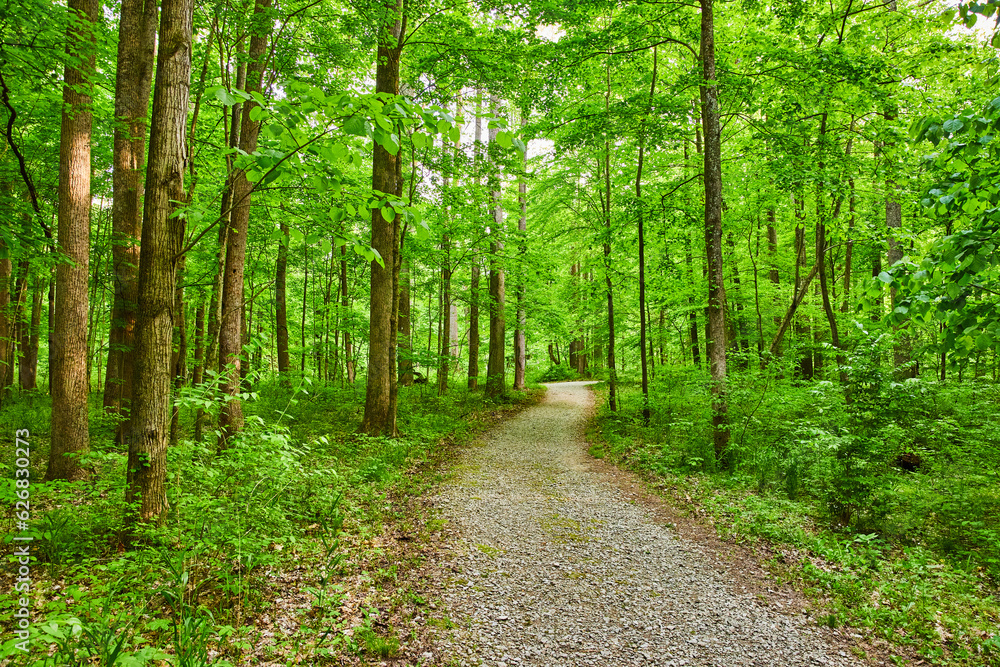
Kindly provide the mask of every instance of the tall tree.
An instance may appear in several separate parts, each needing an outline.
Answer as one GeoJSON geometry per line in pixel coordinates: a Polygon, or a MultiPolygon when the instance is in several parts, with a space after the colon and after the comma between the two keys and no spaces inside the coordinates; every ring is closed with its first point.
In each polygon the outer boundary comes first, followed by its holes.
{"type": "MultiPolygon", "coordinates": [[[[504,246],[503,235],[504,213],[501,201],[500,181],[496,165],[490,171],[490,195],[492,218],[490,233],[489,262],[489,293],[490,335],[489,339],[486,390],[486,395],[492,398],[501,396],[506,390],[505,368],[505,274],[502,257],[504,246]]],[[[497,150],[498,127],[492,124],[489,130],[489,143],[491,151],[497,150]]],[[[491,98],[491,109],[496,115],[500,101],[494,94],[491,98]]]]}
{"type": "Polygon", "coordinates": [[[712,382],[713,444],[717,458],[722,459],[729,442],[729,435],[727,419],[728,407],[726,388],[726,298],[723,274],[722,245],[722,189],[721,132],[716,69],[713,0],[701,0],[701,44],[702,82],[700,86],[702,126],[704,137],[704,227],[708,283],[707,334],[709,343],[708,358],[712,382]]]}
{"type": "MultiPolygon", "coordinates": [[[[226,448],[232,436],[242,431],[244,424],[242,404],[238,396],[241,390],[241,356],[244,329],[244,277],[251,198],[254,186],[247,178],[246,172],[240,168],[232,179],[232,209],[227,237],[225,272],[222,295],[222,311],[219,334],[219,365],[223,380],[222,390],[227,399],[220,413],[219,423],[221,433],[219,447],[226,448]]],[[[251,95],[262,90],[270,28],[267,17],[270,13],[271,0],[255,0],[253,25],[255,29],[250,41],[245,91],[251,95]]],[[[256,150],[260,126],[251,113],[257,103],[251,99],[242,104],[239,147],[244,154],[251,154],[256,150]]]]}
{"type": "MultiPolygon", "coordinates": [[[[123,0],[121,7],[115,88],[115,112],[112,227],[112,260],[114,272],[114,291],[103,403],[106,410],[122,413],[127,420],[132,391],[139,246],[142,223],[143,169],[146,159],[147,116],[153,72],[158,3],[154,0],[123,0]]],[[[122,421],[117,431],[117,438],[121,441],[128,425],[122,421]]]]}
{"type": "Polygon", "coordinates": [[[185,198],[184,181],[186,134],[191,66],[193,0],[163,0],[152,116],[138,282],[138,318],[133,403],[127,438],[128,452],[126,501],[139,505],[133,521],[150,522],[159,520],[167,507],[166,487],[166,453],[170,431],[172,358],[174,327],[184,317],[176,290],[184,230],[183,217],[174,214],[178,205],[185,198]]]}
{"type": "MultiPolygon", "coordinates": [[[[370,295],[369,357],[365,407],[361,430],[370,435],[396,435],[396,418],[393,395],[396,379],[396,359],[394,323],[397,303],[394,276],[398,243],[398,215],[383,213],[384,207],[377,207],[372,210],[371,246],[380,254],[382,262],[371,261],[370,295]]],[[[375,92],[396,96],[399,92],[400,57],[405,37],[405,16],[402,0],[383,5],[385,15],[378,29],[375,92]]],[[[389,151],[380,143],[376,142],[373,149],[372,189],[382,196],[395,194],[399,185],[397,178],[399,156],[389,151]]]]}
{"type": "Polygon", "coordinates": [[[282,382],[285,387],[289,386],[288,373],[290,369],[289,344],[289,336],[287,319],[286,277],[287,273],[288,246],[290,239],[288,226],[283,222],[279,225],[282,236],[277,252],[275,275],[275,319],[278,374],[282,376],[282,382]]]}
{"type": "MultiPolygon", "coordinates": [[[[516,320],[514,338],[514,380],[513,389],[518,390],[525,390],[526,358],[526,330],[527,316],[525,299],[526,295],[526,276],[525,257],[527,250],[527,184],[525,174],[521,173],[518,178],[518,201],[520,209],[520,215],[518,221],[518,272],[516,290],[516,320]]],[[[527,113],[522,111],[521,128],[527,126],[527,113]]],[[[527,150],[523,157],[522,172],[527,172],[527,150]]]]}
{"type": "Polygon", "coordinates": [[[58,248],[62,256],[56,270],[56,296],[51,377],[52,407],[50,456],[45,480],[77,480],[87,476],[77,457],[89,449],[88,391],[87,362],[89,252],[91,194],[91,155],[92,103],[91,92],[96,64],[96,26],[100,11],[99,0],[69,0],[70,23],[67,32],[67,61],[63,91],[63,106],[60,142],[58,209],[58,248]]]}
{"type": "MultiPolygon", "coordinates": [[[[647,331],[646,294],[644,221],[644,205],[642,199],[642,175],[646,136],[646,120],[643,116],[640,127],[635,188],[638,227],[640,338],[641,374],[641,389],[643,397],[643,407],[642,411],[644,424],[648,425],[650,417],[649,392],[649,374],[648,365],[650,360],[647,355],[646,343],[647,331]]],[[[658,53],[654,45],[653,55],[652,79],[647,113],[651,113],[654,99],[657,75],[658,53]]]]}

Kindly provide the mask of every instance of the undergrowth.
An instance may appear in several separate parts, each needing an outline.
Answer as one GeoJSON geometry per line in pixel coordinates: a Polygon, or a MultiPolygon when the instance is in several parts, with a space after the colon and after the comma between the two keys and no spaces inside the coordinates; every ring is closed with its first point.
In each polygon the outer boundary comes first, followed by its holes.
{"type": "MultiPolygon", "coordinates": [[[[48,453],[49,402],[44,396],[28,396],[7,404],[0,413],[0,429],[10,434],[27,427],[31,432],[31,590],[25,594],[30,610],[29,652],[20,651],[14,631],[21,603],[14,589],[17,563],[9,554],[0,579],[0,662],[37,667],[52,665],[174,665],[178,667],[252,664],[266,659],[292,664],[308,655],[310,664],[344,664],[348,661],[396,656],[404,639],[387,619],[391,610],[375,608],[373,601],[393,598],[368,593],[394,586],[402,567],[418,564],[417,557],[397,562],[382,536],[394,531],[419,542],[431,538],[425,519],[399,500],[421,495],[436,478],[436,467],[454,443],[470,439],[506,411],[519,408],[537,395],[513,392],[500,404],[458,388],[441,398],[428,386],[400,387],[399,438],[372,438],[356,433],[363,405],[363,385],[343,388],[315,384],[305,376],[291,390],[274,381],[260,384],[245,405],[248,427],[228,450],[217,454],[212,432],[200,443],[191,439],[195,407],[217,410],[219,405],[192,391],[182,396],[182,428],[178,445],[168,451],[169,512],[161,526],[144,529],[127,549],[124,499],[126,451],[114,442],[114,423],[102,415],[98,396],[92,396],[91,452],[83,460],[91,476],[84,482],[41,482],[48,453]]],[[[13,438],[4,437],[0,446],[0,497],[7,554],[16,531],[13,438]]]]}
{"type": "Polygon", "coordinates": [[[1000,616],[997,611],[1000,551],[1000,394],[995,384],[983,382],[947,383],[914,379],[898,382],[879,368],[877,344],[849,359],[847,392],[832,381],[796,382],[790,369],[732,372],[729,387],[730,446],[719,461],[712,448],[709,385],[696,369],[658,367],[650,391],[651,421],[643,425],[641,395],[634,382],[620,382],[620,411],[600,407],[591,434],[591,453],[647,475],[680,506],[705,511],[723,537],[736,541],[766,540],[788,556],[780,575],[793,579],[823,608],[822,623],[859,627],[934,664],[970,666],[1000,665],[1000,616]]]}

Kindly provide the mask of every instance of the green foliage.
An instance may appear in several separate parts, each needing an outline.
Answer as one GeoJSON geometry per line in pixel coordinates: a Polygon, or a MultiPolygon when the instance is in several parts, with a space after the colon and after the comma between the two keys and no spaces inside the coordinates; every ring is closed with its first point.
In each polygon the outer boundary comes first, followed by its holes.
{"type": "Polygon", "coordinates": [[[558,382],[570,380],[577,378],[577,374],[567,366],[558,365],[560,366],[551,366],[540,374],[536,376],[535,381],[540,383],[553,382],[558,382]]]}
{"type": "Polygon", "coordinates": [[[995,384],[984,382],[943,383],[918,379],[896,381],[885,359],[891,355],[895,338],[888,333],[864,333],[845,362],[846,385],[825,381],[803,383],[790,378],[788,367],[736,371],[729,376],[730,471],[715,472],[707,397],[698,371],[657,367],[650,394],[651,422],[645,427],[640,417],[641,396],[633,383],[622,382],[621,409],[615,414],[601,407],[591,434],[591,452],[656,476],[656,486],[672,494],[680,505],[707,512],[722,535],[737,540],[767,539],[783,554],[777,576],[794,579],[827,604],[818,621],[864,628],[890,641],[910,645],[927,659],[954,665],[978,665],[979,656],[991,656],[996,639],[995,592],[1000,576],[1000,450],[997,446],[1000,402],[995,384]]]}

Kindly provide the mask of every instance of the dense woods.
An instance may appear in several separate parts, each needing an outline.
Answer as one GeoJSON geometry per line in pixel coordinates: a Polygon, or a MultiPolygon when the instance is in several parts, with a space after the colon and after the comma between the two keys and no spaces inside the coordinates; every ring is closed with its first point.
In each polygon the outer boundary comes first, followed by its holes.
{"type": "MultiPolygon", "coordinates": [[[[880,629],[929,660],[974,665],[1000,659],[996,611],[989,608],[1000,576],[1000,300],[1000,110],[996,0],[958,5],[902,1],[478,3],[306,0],[136,2],[14,0],[0,15],[0,421],[4,426],[4,504],[17,502],[13,433],[31,431],[32,518],[29,529],[50,582],[71,583],[90,611],[70,617],[52,589],[30,642],[70,664],[101,652],[86,639],[99,616],[135,659],[192,666],[249,655],[252,579],[307,537],[321,570],[311,651],[378,653],[372,644],[340,635],[330,573],[349,571],[348,529],[357,548],[386,519],[386,492],[416,460],[433,461],[440,442],[520,400],[529,384],[573,378],[600,379],[595,453],[658,476],[750,535],[788,542],[826,559],[844,553],[766,526],[765,516],[802,516],[809,528],[885,562],[939,562],[948,575],[915,601],[832,580],[806,568],[795,575],[835,599],[830,617],[880,629]],[[166,579],[174,592],[130,606],[165,605],[176,628],[151,625],[148,645],[97,604],[126,576],[166,579]],[[953,583],[968,612],[945,609],[953,583]],[[206,600],[185,586],[194,574],[204,577],[206,600]],[[74,565],[111,561],[101,578],[74,565]]],[[[12,627],[13,600],[0,609],[4,627],[12,627]]]]}

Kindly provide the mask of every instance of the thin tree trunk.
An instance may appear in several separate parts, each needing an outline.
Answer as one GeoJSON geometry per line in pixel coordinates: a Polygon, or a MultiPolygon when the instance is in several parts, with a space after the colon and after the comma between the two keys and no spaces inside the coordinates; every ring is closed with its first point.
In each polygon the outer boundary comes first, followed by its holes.
{"type": "Polygon", "coordinates": [[[685,233],[685,258],[690,286],[690,292],[688,297],[689,311],[689,333],[691,345],[692,362],[696,368],[701,368],[701,358],[699,340],[699,330],[697,314],[695,303],[694,291],[696,286],[695,281],[693,265],[693,256],[690,239],[685,233]]]}
{"type": "Polygon", "coordinates": [[[10,282],[12,271],[12,265],[9,249],[6,243],[0,240],[0,404],[8,394],[8,387],[13,383],[14,369],[14,328],[12,319],[10,315],[10,282]]]}
{"type": "MultiPolygon", "coordinates": [[[[604,210],[604,230],[603,251],[607,309],[608,341],[607,356],[608,378],[608,408],[613,412],[618,410],[617,391],[617,374],[615,354],[615,326],[613,284],[611,278],[611,241],[612,229],[611,225],[612,201],[610,166],[610,139],[606,130],[604,148],[604,176],[605,186],[603,206],[604,210]]],[[[610,115],[610,96],[611,90],[610,63],[606,64],[605,114],[610,115]]]]}
{"type": "Polygon", "coordinates": [[[159,39],[161,46],[157,61],[157,74],[154,94],[139,268],[135,376],[131,419],[126,439],[128,449],[126,503],[138,503],[138,514],[130,516],[130,521],[159,522],[167,508],[166,485],[166,459],[171,403],[171,358],[174,324],[184,316],[174,311],[177,307],[176,281],[184,232],[184,221],[173,214],[177,205],[185,196],[183,183],[191,61],[193,0],[164,0],[159,39]]]}
{"type": "MultiPolygon", "coordinates": [[[[491,165],[490,182],[491,204],[493,217],[490,234],[489,262],[490,330],[486,390],[487,397],[494,398],[502,396],[506,392],[505,368],[505,273],[501,256],[504,248],[504,213],[500,199],[501,195],[498,165],[491,165]]],[[[489,143],[495,145],[498,128],[489,128],[489,143]]],[[[499,100],[494,95],[491,99],[491,107],[494,114],[498,112],[499,100]]]]}
{"type": "MultiPolygon", "coordinates": [[[[244,327],[244,272],[246,260],[247,235],[253,186],[248,180],[244,171],[239,169],[233,178],[232,197],[232,210],[227,238],[225,276],[223,282],[219,343],[219,367],[222,378],[222,392],[226,398],[219,416],[220,439],[218,445],[221,450],[227,448],[231,438],[243,429],[244,419],[241,400],[237,397],[242,390],[241,357],[244,327]]],[[[248,55],[246,93],[261,92],[269,32],[269,23],[261,18],[270,14],[271,0],[255,0],[253,23],[259,26],[260,31],[252,35],[248,55]]],[[[260,124],[251,119],[251,112],[256,103],[251,100],[243,103],[241,111],[239,149],[248,154],[256,150],[260,124]]]]}
{"type": "Polygon", "coordinates": [[[287,311],[286,286],[288,247],[290,240],[289,227],[282,221],[280,228],[283,238],[277,250],[275,277],[275,306],[277,362],[281,385],[286,388],[290,386],[288,375],[290,363],[289,354],[289,335],[287,321],[287,311]]]}
{"type": "Polygon", "coordinates": [[[57,283],[53,340],[51,445],[46,481],[83,479],[87,474],[79,464],[78,456],[89,450],[87,345],[89,254],[89,224],[91,204],[91,138],[92,116],[90,89],[96,66],[96,25],[100,16],[100,3],[95,0],[69,0],[68,9],[78,20],[72,20],[67,31],[67,54],[69,58],[65,71],[60,149],[58,224],[58,246],[61,253],[69,262],[60,262],[56,268],[57,283]]]}
{"type": "MultiPolygon", "coordinates": [[[[205,375],[205,342],[206,332],[205,307],[203,299],[197,307],[195,319],[195,348],[194,359],[195,365],[193,371],[192,386],[199,387],[203,384],[205,375]]],[[[199,443],[203,440],[204,418],[204,412],[200,410],[196,414],[194,426],[194,440],[199,443]]]]}
{"type": "MultiPolygon", "coordinates": [[[[479,314],[480,263],[477,255],[473,254],[472,261],[470,282],[469,346],[468,386],[469,391],[476,391],[478,387],[480,345],[479,314]]],[[[478,89],[474,127],[474,158],[473,172],[475,176],[475,190],[478,194],[481,185],[480,170],[482,159],[482,124],[481,120],[482,102],[482,92],[478,89]]]]}
{"type": "MultiPolygon", "coordinates": [[[[185,256],[181,256],[177,263],[177,271],[175,294],[173,338],[174,351],[172,357],[173,395],[175,398],[187,379],[187,355],[188,343],[186,313],[186,306],[184,298],[183,279],[186,265],[185,256]]],[[[171,416],[169,445],[172,447],[178,444],[180,424],[180,407],[174,403],[171,408],[171,416]]]]}
{"type": "Polygon", "coordinates": [[[301,359],[300,364],[300,372],[304,374],[306,366],[306,316],[308,309],[309,266],[308,249],[308,245],[304,245],[304,269],[303,292],[301,313],[300,330],[301,359]]]}
{"type": "MultiPolygon", "coordinates": [[[[518,222],[518,278],[515,292],[516,306],[516,322],[514,336],[514,380],[513,389],[520,391],[526,389],[526,363],[527,359],[526,344],[526,276],[525,257],[527,250],[526,221],[526,205],[527,184],[523,175],[519,175],[518,182],[518,198],[520,209],[520,216],[518,222]]],[[[527,126],[527,113],[522,111],[521,128],[527,126]]],[[[522,167],[523,171],[527,171],[527,152],[524,153],[522,167]]]]}
{"type": "Polygon", "coordinates": [[[442,206],[444,212],[445,226],[441,242],[442,259],[441,264],[441,335],[439,341],[439,353],[440,357],[437,376],[437,391],[439,395],[446,394],[450,367],[452,327],[451,318],[452,301],[451,284],[452,272],[450,252],[451,242],[449,233],[450,223],[449,205],[451,165],[446,163],[449,155],[447,138],[442,134],[442,159],[444,172],[442,179],[443,186],[442,191],[444,200],[442,206]]]}
{"type": "Polygon", "coordinates": [[[412,353],[411,306],[410,263],[404,259],[400,274],[398,325],[399,369],[399,384],[406,386],[412,386],[414,381],[412,353]]]}
{"type": "MultiPolygon", "coordinates": [[[[644,425],[648,426],[650,418],[649,391],[649,373],[648,366],[652,354],[647,355],[647,328],[648,322],[646,296],[645,261],[644,216],[642,197],[642,173],[645,144],[645,119],[640,130],[635,188],[638,222],[639,282],[640,336],[641,366],[641,389],[643,398],[642,415],[644,425]]],[[[652,112],[657,76],[658,52],[654,45],[652,76],[647,114],[652,112]]]]}
{"type": "Polygon", "coordinates": [[[780,323],[776,334],[770,345],[769,349],[772,356],[776,356],[780,347],[781,342],[798,307],[804,299],[807,290],[811,282],[816,275],[819,269],[819,265],[817,262],[801,282],[800,288],[796,290],[791,303],[784,317],[780,323]]]}
{"type": "Polygon", "coordinates": [[[112,228],[112,254],[114,290],[103,405],[108,412],[120,414],[122,419],[116,430],[116,438],[121,443],[128,428],[127,423],[132,392],[139,250],[142,222],[143,172],[146,160],[147,116],[153,71],[159,3],[147,0],[122,0],[116,72],[112,228]]]}
{"type": "Polygon", "coordinates": [[[353,353],[352,342],[352,337],[348,328],[350,320],[346,317],[350,307],[349,294],[349,288],[347,278],[347,251],[346,246],[341,246],[340,275],[340,283],[341,305],[343,312],[345,322],[343,332],[342,331],[345,365],[345,371],[347,382],[353,384],[356,378],[356,371],[353,353]]]}
{"type": "Polygon", "coordinates": [[[721,141],[715,56],[713,0],[701,0],[701,52],[703,83],[700,87],[703,134],[704,132],[705,236],[708,282],[708,319],[709,361],[712,381],[713,441],[716,457],[724,463],[723,456],[729,443],[728,408],[726,385],[726,296],[723,276],[722,243],[722,192],[721,141]]]}

